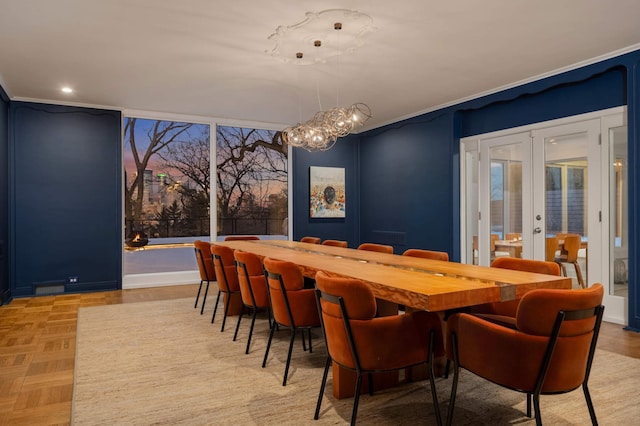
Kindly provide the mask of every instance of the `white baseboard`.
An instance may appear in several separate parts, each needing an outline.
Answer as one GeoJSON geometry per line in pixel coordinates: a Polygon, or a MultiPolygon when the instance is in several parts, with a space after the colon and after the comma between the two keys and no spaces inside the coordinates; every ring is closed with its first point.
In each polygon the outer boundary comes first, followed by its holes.
{"type": "Polygon", "coordinates": [[[145,274],[127,275],[123,277],[122,289],[147,288],[153,287],[195,284],[200,282],[199,271],[182,271],[180,272],[154,273],[145,274]]]}

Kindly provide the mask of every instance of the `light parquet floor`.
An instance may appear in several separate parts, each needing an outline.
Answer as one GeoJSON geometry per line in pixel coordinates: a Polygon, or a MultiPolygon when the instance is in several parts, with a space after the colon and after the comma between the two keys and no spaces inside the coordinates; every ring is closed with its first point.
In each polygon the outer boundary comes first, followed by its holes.
{"type": "MultiPolygon", "coordinates": [[[[80,294],[74,294],[17,299],[0,308],[0,425],[65,425],[70,423],[74,368],[77,316],[79,307],[196,297],[197,285],[188,285],[80,294]]],[[[640,359],[640,333],[623,330],[619,325],[603,323],[598,345],[601,349],[640,359]]]]}

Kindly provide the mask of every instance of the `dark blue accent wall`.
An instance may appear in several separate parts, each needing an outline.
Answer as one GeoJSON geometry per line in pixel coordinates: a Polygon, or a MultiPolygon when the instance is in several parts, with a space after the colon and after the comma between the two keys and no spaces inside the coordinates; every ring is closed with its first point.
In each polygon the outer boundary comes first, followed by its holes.
{"type": "Polygon", "coordinates": [[[8,122],[9,100],[1,85],[0,87],[0,305],[6,303],[11,297],[9,281],[8,250],[8,181],[9,177],[8,170],[8,122]]]}
{"type": "Polygon", "coordinates": [[[452,211],[452,122],[452,114],[448,112],[438,112],[394,124],[362,135],[360,142],[361,242],[371,242],[392,245],[395,253],[400,254],[408,248],[421,248],[452,252],[453,215],[446,213],[452,211]]]}
{"type": "Polygon", "coordinates": [[[292,184],[293,208],[293,226],[294,232],[293,239],[298,240],[304,236],[315,236],[323,239],[334,239],[347,241],[350,247],[356,247],[359,240],[360,203],[358,145],[358,136],[351,135],[341,139],[330,150],[322,152],[310,152],[297,148],[293,150],[292,184]],[[310,166],[340,167],[345,168],[345,195],[346,201],[345,218],[310,218],[310,201],[309,170],[310,166]]]}
{"type": "Polygon", "coordinates": [[[63,285],[66,292],[91,291],[121,288],[122,265],[121,114],[115,111],[19,102],[11,102],[9,109],[10,197],[10,230],[13,296],[35,295],[37,291],[63,285]],[[69,277],[77,277],[77,283],[70,282],[69,277]]]}

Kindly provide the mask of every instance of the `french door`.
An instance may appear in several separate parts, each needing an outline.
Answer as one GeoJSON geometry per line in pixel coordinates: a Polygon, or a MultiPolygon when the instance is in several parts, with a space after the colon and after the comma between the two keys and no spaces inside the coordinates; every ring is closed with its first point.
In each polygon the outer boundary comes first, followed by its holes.
{"type": "Polygon", "coordinates": [[[623,109],[620,108],[468,138],[461,140],[462,176],[462,262],[489,265],[495,257],[509,256],[552,261],[558,256],[565,234],[578,234],[580,238],[576,264],[565,264],[567,275],[573,278],[574,288],[579,286],[578,277],[582,276],[585,286],[601,281],[608,289],[605,301],[608,320],[621,323],[626,322],[626,287],[621,292],[620,279],[614,275],[627,267],[623,263],[626,258],[626,176],[623,172],[626,158],[626,129],[623,109]]]}

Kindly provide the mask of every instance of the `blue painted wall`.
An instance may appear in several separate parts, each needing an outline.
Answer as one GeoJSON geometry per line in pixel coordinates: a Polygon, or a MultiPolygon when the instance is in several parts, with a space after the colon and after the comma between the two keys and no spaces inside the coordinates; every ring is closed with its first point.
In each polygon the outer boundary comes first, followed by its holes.
{"type": "Polygon", "coordinates": [[[358,137],[351,135],[339,140],[334,147],[327,151],[313,153],[297,148],[293,149],[292,185],[293,207],[293,226],[294,232],[293,239],[298,240],[304,236],[315,236],[323,239],[334,239],[347,241],[350,247],[356,247],[359,240],[360,203],[358,145],[358,137]],[[341,167],[345,169],[346,203],[345,218],[317,218],[311,219],[309,214],[310,206],[309,166],[341,167]]]}
{"type": "Polygon", "coordinates": [[[363,134],[360,140],[361,242],[371,242],[392,245],[395,253],[400,254],[409,248],[421,248],[452,252],[453,236],[452,195],[454,191],[452,186],[453,158],[452,127],[453,117],[450,112],[440,112],[401,122],[363,134]]]}
{"type": "Polygon", "coordinates": [[[66,292],[105,290],[121,288],[122,265],[121,126],[120,112],[19,102],[11,102],[9,109],[9,158],[10,180],[9,195],[11,208],[9,217],[13,296],[26,296],[35,294],[37,285],[45,287],[64,285],[66,292]],[[69,277],[78,277],[77,284],[67,282],[69,277]]]}
{"type": "Polygon", "coordinates": [[[8,180],[9,176],[8,171],[8,119],[9,101],[7,96],[2,87],[0,87],[0,305],[6,303],[11,297],[9,281],[8,250],[8,180]]]}

